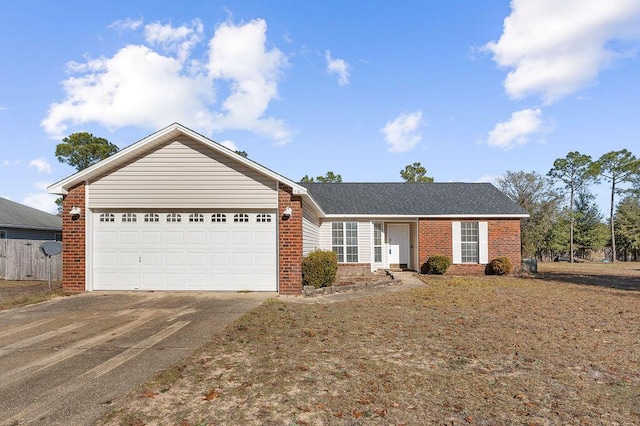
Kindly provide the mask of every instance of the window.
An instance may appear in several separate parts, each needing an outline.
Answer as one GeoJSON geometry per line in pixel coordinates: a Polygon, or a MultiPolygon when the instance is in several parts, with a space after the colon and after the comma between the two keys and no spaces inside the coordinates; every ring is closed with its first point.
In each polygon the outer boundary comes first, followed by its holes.
{"type": "Polygon", "coordinates": [[[261,223],[266,223],[271,222],[271,215],[269,214],[257,214],[256,217],[256,222],[261,223]]]}
{"type": "Polygon", "coordinates": [[[124,213],[121,218],[123,223],[130,223],[137,222],[137,215],[133,213],[124,213]]]}
{"type": "Polygon", "coordinates": [[[147,223],[155,223],[159,222],[159,214],[153,213],[148,213],[144,215],[144,222],[147,223]]]}
{"type": "Polygon", "coordinates": [[[115,215],[112,213],[101,213],[99,217],[99,222],[115,222],[115,215]]]}
{"type": "Polygon", "coordinates": [[[338,255],[338,262],[345,263],[358,263],[358,226],[357,222],[332,222],[332,250],[338,255]]]}
{"type": "Polygon", "coordinates": [[[221,213],[216,213],[212,215],[211,220],[213,222],[221,223],[226,222],[226,215],[221,213]]]}
{"type": "Polygon", "coordinates": [[[189,214],[189,222],[192,223],[200,223],[204,222],[204,215],[199,213],[191,213],[193,214],[189,214]]]}
{"type": "Polygon", "coordinates": [[[478,263],[479,259],[478,250],[479,245],[478,232],[478,222],[460,222],[461,232],[460,236],[461,246],[461,263],[478,263]]]}
{"type": "Polygon", "coordinates": [[[382,244],[383,224],[379,222],[373,224],[373,237],[374,259],[374,263],[382,263],[382,244]]]}
{"type": "Polygon", "coordinates": [[[249,218],[248,214],[234,214],[234,222],[239,223],[247,223],[249,222],[249,218]]]}
{"type": "Polygon", "coordinates": [[[168,215],[167,213],[166,219],[167,223],[178,223],[182,222],[182,218],[181,214],[175,213],[169,213],[168,215]]]}

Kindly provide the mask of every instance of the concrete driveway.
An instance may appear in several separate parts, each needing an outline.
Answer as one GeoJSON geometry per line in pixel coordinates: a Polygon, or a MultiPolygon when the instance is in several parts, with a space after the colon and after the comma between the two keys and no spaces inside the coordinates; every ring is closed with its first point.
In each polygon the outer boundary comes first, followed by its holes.
{"type": "Polygon", "coordinates": [[[43,425],[87,425],[108,411],[111,401],[171,366],[208,341],[213,333],[219,332],[229,323],[276,294],[272,293],[236,293],[94,292],[1,312],[0,313],[0,425],[38,424],[43,425]]]}

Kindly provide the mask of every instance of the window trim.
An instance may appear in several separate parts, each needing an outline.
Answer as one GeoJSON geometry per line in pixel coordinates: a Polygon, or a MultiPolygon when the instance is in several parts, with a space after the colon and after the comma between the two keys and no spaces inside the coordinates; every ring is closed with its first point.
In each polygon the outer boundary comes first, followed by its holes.
{"type": "Polygon", "coordinates": [[[99,222],[102,223],[114,223],[115,221],[115,214],[113,213],[100,213],[99,218],[99,222]]]}
{"type": "Polygon", "coordinates": [[[204,223],[204,214],[200,213],[190,213],[188,216],[188,222],[191,223],[204,223]]]}
{"type": "Polygon", "coordinates": [[[211,216],[211,222],[214,223],[226,223],[227,221],[227,215],[224,213],[213,213],[211,216]]]}
{"type": "Polygon", "coordinates": [[[178,213],[167,213],[166,216],[166,222],[169,223],[182,223],[182,214],[178,213]]]}
{"type": "Polygon", "coordinates": [[[355,221],[346,221],[342,222],[331,222],[331,245],[332,251],[336,252],[338,259],[338,263],[352,263],[356,264],[359,263],[359,222],[355,221]],[[355,245],[351,244],[348,244],[349,239],[354,239],[353,235],[349,236],[347,232],[351,232],[355,231],[355,245]],[[335,238],[334,231],[339,231],[341,243],[337,243],[335,238]],[[355,228],[349,228],[353,226],[355,224],[355,228]],[[349,249],[351,249],[351,253],[349,253],[349,249]],[[355,261],[352,257],[355,256],[355,261]]]}
{"type": "MultiPolygon", "coordinates": [[[[475,221],[478,225],[478,263],[462,262],[461,221],[454,221],[452,224],[452,249],[453,253],[452,258],[452,263],[455,264],[469,265],[478,264],[488,264],[488,222],[484,221],[475,221]]],[[[472,221],[464,221],[467,222],[474,222],[472,221]]]]}
{"type": "Polygon", "coordinates": [[[160,215],[157,213],[145,213],[143,217],[143,222],[146,223],[159,223],[160,221],[160,215]]]}
{"type": "Polygon", "coordinates": [[[384,261],[384,222],[372,222],[372,255],[374,264],[382,264],[384,261]],[[377,233],[376,227],[380,226],[379,233],[380,233],[379,237],[380,243],[376,245],[376,231],[377,233]],[[379,248],[380,253],[379,254],[379,260],[376,258],[378,255],[375,250],[379,248]]]}
{"type": "Polygon", "coordinates": [[[121,216],[121,223],[137,223],[137,214],[135,213],[122,213],[121,216]]]}
{"type": "Polygon", "coordinates": [[[235,213],[233,217],[233,222],[236,223],[248,223],[249,221],[249,215],[245,213],[235,213]]]}

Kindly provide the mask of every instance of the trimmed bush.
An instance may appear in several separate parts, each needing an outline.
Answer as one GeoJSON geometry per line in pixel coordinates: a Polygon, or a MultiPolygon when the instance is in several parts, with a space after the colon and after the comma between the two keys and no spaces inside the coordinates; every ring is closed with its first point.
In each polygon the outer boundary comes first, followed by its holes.
{"type": "Polygon", "coordinates": [[[507,257],[499,257],[492,260],[489,264],[491,273],[494,275],[508,275],[512,270],[512,265],[510,261],[507,257]]]}
{"type": "Polygon", "coordinates": [[[425,266],[426,273],[431,274],[443,275],[451,264],[451,260],[448,256],[440,255],[435,255],[430,257],[427,261],[424,266],[425,266]]]}
{"type": "Polygon", "coordinates": [[[336,278],[338,264],[337,259],[337,254],[332,251],[325,251],[317,249],[305,256],[302,261],[303,285],[311,285],[317,288],[331,286],[334,282],[336,278]]]}

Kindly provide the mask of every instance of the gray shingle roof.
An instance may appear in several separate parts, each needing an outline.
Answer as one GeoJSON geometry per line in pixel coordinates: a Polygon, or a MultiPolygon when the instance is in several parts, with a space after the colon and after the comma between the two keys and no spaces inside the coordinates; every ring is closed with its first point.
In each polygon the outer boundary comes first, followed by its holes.
{"type": "Polygon", "coordinates": [[[0,227],[46,230],[62,231],[62,219],[59,217],[0,197],[0,227]]]}
{"type": "Polygon", "coordinates": [[[490,183],[339,183],[335,184],[319,183],[304,183],[310,194],[327,214],[396,215],[413,215],[417,216],[434,215],[526,215],[525,211],[490,183]]]}

